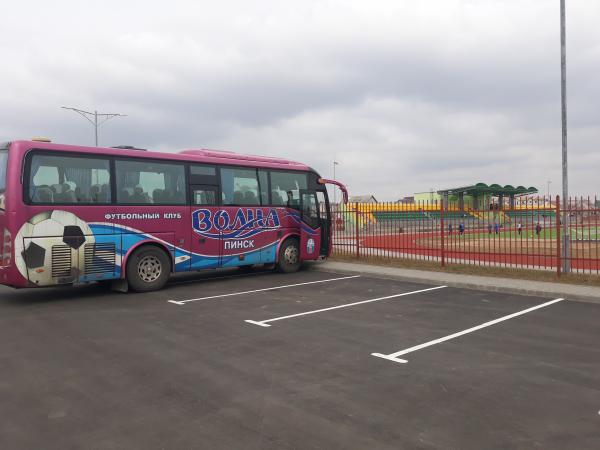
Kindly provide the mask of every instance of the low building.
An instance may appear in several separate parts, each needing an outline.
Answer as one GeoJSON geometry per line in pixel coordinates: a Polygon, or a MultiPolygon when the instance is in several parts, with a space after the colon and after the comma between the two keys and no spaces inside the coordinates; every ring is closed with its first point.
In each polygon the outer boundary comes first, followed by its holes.
{"type": "Polygon", "coordinates": [[[360,195],[356,196],[353,196],[349,198],[349,202],[352,203],[367,203],[369,204],[378,203],[377,199],[372,195],[360,195]]]}

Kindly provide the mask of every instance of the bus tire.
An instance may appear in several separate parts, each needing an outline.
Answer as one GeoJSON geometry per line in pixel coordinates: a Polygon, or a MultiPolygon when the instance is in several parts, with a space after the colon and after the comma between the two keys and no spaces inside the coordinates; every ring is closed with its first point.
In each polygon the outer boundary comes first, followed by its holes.
{"type": "Polygon", "coordinates": [[[280,247],[279,252],[277,266],[277,271],[284,273],[289,273],[298,271],[301,265],[299,242],[297,238],[289,238],[284,241],[280,247]]]}
{"type": "Polygon", "coordinates": [[[170,276],[171,262],[169,256],[161,249],[155,246],[150,246],[146,245],[135,250],[128,260],[126,267],[126,276],[129,286],[133,291],[140,292],[146,292],[158,290],[164,287],[170,276]]]}

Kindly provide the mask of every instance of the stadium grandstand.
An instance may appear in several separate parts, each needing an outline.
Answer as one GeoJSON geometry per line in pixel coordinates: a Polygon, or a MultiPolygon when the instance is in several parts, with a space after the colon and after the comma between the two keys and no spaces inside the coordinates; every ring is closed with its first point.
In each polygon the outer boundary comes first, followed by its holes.
{"type": "Polygon", "coordinates": [[[538,221],[551,222],[556,219],[551,200],[538,200],[535,204],[530,199],[539,192],[535,187],[531,187],[478,183],[434,191],[421,192],[394,202],[378,202],[373,195],[352,196],[348,205],[339,205],[346,226],[353,224],[358,220],[360,226],[366,228],[376,226],[410,227],[415,226],[422,227],[427,224],[432,227],[437,227],[442,219],[450,226],[459,226],[462,222],[470,227],[486,227],[490,224],[502,224],[514,222],[534,223],[538,221]]]}

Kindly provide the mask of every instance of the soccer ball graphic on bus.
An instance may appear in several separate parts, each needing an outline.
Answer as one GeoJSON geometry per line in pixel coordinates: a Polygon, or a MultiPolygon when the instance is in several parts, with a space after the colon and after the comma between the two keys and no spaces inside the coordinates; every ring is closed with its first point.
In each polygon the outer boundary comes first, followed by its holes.
{"type": "Polygon", "coordinates": [[[70,212],[62,211],[48,211],[34,216],[22,226],[15,238],[15,261],[19,272],[33,283],[40,286],[45,286],[75,281],[84,268],[85,261],[83,245],[95,243],[95,239],[89,225],[70,212]]]}

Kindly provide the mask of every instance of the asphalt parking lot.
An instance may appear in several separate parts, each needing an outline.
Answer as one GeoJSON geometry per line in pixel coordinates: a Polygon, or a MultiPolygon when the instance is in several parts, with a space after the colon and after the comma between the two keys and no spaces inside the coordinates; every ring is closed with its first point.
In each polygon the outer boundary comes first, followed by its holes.
{"type": "Polygon", "coordinates": [[[0,449],[52,449],[89,448],[101,449],[200,448],[215,449],[460,448],[600,448],[600,305],[468,290],[360,276],[308,271],[285,275],[259,271],[247,274],[233,271],[180,276],[161,291],[148,294],[117,294],[102,286],[17,291],[0,287],[0,449]]]}

